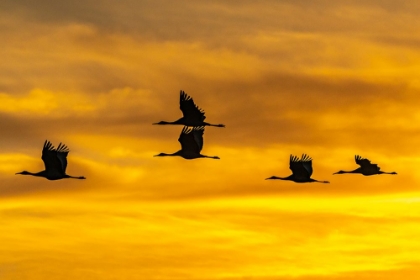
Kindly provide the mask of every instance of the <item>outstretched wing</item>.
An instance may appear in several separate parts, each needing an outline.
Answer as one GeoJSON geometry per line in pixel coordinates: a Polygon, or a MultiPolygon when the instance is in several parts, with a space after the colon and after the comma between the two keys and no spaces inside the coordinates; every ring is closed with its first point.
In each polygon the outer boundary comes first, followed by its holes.
{"type": "Polygon", "coordinates": [[[193,130],[194,139],[199,150],[197,151],[201,152],[203,145],[203,140],[204,128],[203,126],[201,127],[194,127],[193,130]]]}
{"type": "Polygon", "coordinates": [[[305,154],[303,154],[301,160],[303,166],[307,172],[309,177],[311,176],[313,172],[312,165],[312,158],[305,154]]]}
{"type": "Polygon", "coordinates": [[[67,156],[69,152],[69,150],[67,146],[61,143],[60,143],[56,150],[57,152],[57,157],[59,160],[60,161],[63,172],[65,175],[67,164],[67,156]]]}
{"type": "Polygon", "coordinates": [[[180,109],[182,112],[185,119],[194,122],[200,122],[204,121],[206,117],[205,116],[204,110],[203,110],[196,105],[191,97],[181,90],[180,93],[180,109]]]}
{"type": "Polygon", "coordinates": [[[46,172],[52,176],[58,176],[63,175],[65,174],[62,163],[58,157],[58,153],[57,151],[51,143],[47,139],[44,143],[44,146],[42,152],[42,157],[41,157],[44,163],[46,172]]]}
{"type": "Polygon", "coordinates": [[[300,178],[309,178],[312,174],[313,170],[312,169],[312,160],[308,155],[304,154],[303,154],[301,159],[300,159],[296,156],[291,155],[290,158],[290,168],[295,177],[300,178]]]}
{"type": "Polygon", "coordinates": [[[367,159],[363,158],[358,155],[356,155],[355,158],[356,163],[359,164],[364,172],[375,174],[376,173],[380,170],[380,168],[377,164],[373,164],[367,159]]]}
{"type": "Polygon", "coordinates": [[[189,128],[185,125],[182,131],[178,140],[181,144],[181,149],[184,151],[189,151],[195,153],[200,153],[201,149],[199,145],[196,141],[195,129],[193,128],[189,128]]]}
{"type": "Polygon", "coordinates": [[[355,162],[363,168],[367,167],[372,164],[371,163],[370,160],[369,160],[358,155],[355,155],[355,162]]]}

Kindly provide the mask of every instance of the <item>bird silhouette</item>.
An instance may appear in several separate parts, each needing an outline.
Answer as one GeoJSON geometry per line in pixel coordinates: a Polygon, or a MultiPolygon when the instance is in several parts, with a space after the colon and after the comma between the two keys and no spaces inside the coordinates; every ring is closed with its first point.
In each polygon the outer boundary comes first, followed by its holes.
{"type": "Polygon", "coordinates": [[[69,152],[69,150],[67,146],[61,143],[59,145],[56,150],[49,140],[45,140],[42,152],[42,159],[45,166],[45,170],[37,173],[32,173],[27,171],[23,171],[15,174],[38,176],[36,177],[44,177],[49,180],[55,180],[67,178],[82,179],[87,179],[82,176],[76,177],[68,175],[65,173],[67,165],[67,161],[66,157],[69,152]]]}
{"type": "Polygon", "coordinates": [[[379,166],[376,164],[372,164],[369,160],[358,155],[355,155],[355,161],[360,167],[352,171],[345,171],[341,170],[333,174],[355,173],[359,173],[364,175],[365,176],[384,174],[398,174],[395,172],[385,172],[381,171],[379,166]]]}
{"type": "Polygon", "coordinates": [[[204,110],[200,108],[196,105],[191,97],[181,90],[180,93],[180,109],[183,113],[183,117],[173,122],[161,121],[157,123],[152,123],[155,125],[181,125],[193,127],[209,126],[224,127],[226,126],[223,124],[211,124],[203,121],[206,119],[204,110]]]}
{"type": "Polygon", "coordinates": [[[160,156],[158,157],[167,156],[180,156],[186,159],[206,158],[221,159],[216,156],[208,156],[200,154],[203,146],[203,139],[204,127],[197,127],[189,128],[185,126],[182,131],[178,140],[181,145],[181,150],[178,151],[172,154],[161,153],[154,156],[160,156]]]}
{"type": "Polygon", "coordinates": [[[296,156],[291,155],[290,158],[290,166],[289,166],[293,174],[287,177],[279,177],[273,176],[265,179],[268,180],[273,179],[286,180],[295,181],[293,182],[300,183],[314,182],[325,183],[329,183],[329,181],[320,181],[310,178],[312,174],[313,171],[312,166],[312,160],[308,155],[304,154],[303,154],[301,159],[300,159],[296,156]]]}

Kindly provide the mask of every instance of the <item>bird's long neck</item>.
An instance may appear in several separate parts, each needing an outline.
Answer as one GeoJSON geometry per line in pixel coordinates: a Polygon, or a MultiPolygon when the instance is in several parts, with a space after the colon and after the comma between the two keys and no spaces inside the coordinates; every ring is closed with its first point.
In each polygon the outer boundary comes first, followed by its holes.
{"type": "Polygon", "coordinates": [[[24,175],[28,175],[40,177],[46,177],[45,174],[46,174],[45,170],[43,171],[42,171],[35,173],[30,172],[26,171],[23,171],[19,173],[15,173],[17,174],[24,175]]]}
{"type": "Polygon", "coordinates": [[[378,174],[388,174],[395,175],[398,173],[394,172],[387,172],[379,171],[378,174]]]}
{"type": "Polygon", "coordinates": [[[163,154],[163,156],[179,156],[179,153],[177,152],[170,154],[163,154]]]}
{"type": "Polygon", "coordinates": [[[158,157],[171,156],[178,156],[180,155],[180,151],[177,151],[177,152],[170,154],[165,153],[161,153],[157,155],[154,156],[158,157]]]}
{"type": "Polygon", "coordinates": [[[178,119],[178,120],[171,122],[165,121],[161,121],[157,123],[152,123],[155,125],[171,125],[182,124],[181,121],[183,119],[178,119]]]}

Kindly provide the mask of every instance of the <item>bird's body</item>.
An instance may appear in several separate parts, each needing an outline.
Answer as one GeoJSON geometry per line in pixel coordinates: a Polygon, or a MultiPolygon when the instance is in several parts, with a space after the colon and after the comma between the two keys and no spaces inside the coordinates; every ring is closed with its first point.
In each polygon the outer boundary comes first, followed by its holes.
{"type": "Polygon", "coordinates": [[[178,140],[181,145],[181,150],[178,151],[172,154],[161,153],[154,156],[180,156],[186,159],[207,158],[220,159],[216,156],[207,156],[200,153],[202,149],[203,145],[203,139],[204,127],[199,127],[189,128],[185,126],[182,131],[178,140]]]}
{"type": "Polygon", "coordinates": [[[381,171],[379,166],[376,164],[372,164],[369,160],[358,155],[355,156],[355,161],[360,167],[354,170],[350,171],[345,171],[341,170],[333,174],[344,174],[346,173],[355,174],[355,173],[364,175],[365,176],[377,175],[384,174],[390,174],[394,175],[398,173],[394,172],[387,172],[381,171]]]}
{"type": "Polygon", "coordinates": [[[301,159],[300,159],[296,156],[291,155],[290,158],[290,166],[289,166],[293,174],[287,177],[280,177],[274,176],[267,178],[267,180],[271,179],[286,180],[295,181],[293,182],[300,183],[316,182],[323,183],[330,183],[327,181],[320,181],[310,178],[312,174],[313,171],[312,166],[312,160],[308,155],[304,154],[303,154],[301,159]]]}
{"type": "Polygon", "coordinates": [[[81,179],[86,179],[82,176],[77,177],[71,176],[66,174],[67,161],[67,157],[69,150],[66,145],[60,143],[56,150],[49,140],[46,140],[43,147],[42,154],[42,159],[45,166],[45,170],[36,173],[32,173],[27,171],[23,171],[15,174],[38,176],[36,177],[43,177],[49,180],[56,180],[68,178],[81,179]]]}
{"type": "Polygon", "coordinates": [[[153,124],[158,125],[182,125],[192,127],[212,126],[221,127],[226,127],[222,124],[211,124],[204,121],[206,117],[203,109],[199,108],[194,102],[192,98],[183,91],[181,89],[180,94],[180,109],[183,113],[183,117],[173,122],[162,121],[153,124]]]}

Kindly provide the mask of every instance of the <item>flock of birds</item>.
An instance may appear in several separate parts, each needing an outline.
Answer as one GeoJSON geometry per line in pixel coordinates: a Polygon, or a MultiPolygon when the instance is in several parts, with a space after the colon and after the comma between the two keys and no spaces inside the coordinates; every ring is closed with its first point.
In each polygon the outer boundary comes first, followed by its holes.
{"type": "MultiPolygon", "coordinates": [[[[161,153],[154,156],[158,157],[169,156],[179,156],[185,159],[207,158],[220,159],[218,156],[212,156],[202,155],[204,126],[226,127],[222,124],[211,124],[203,121],[206,119],[204,111],[196,105],[191,97],[181,90],[180,95],[180,109],[183,113],[183,117],[173,122],[162,121],[153,124],[158,125],[184,125],[178,140],[181,145],[181,149],[173,154],[161,153]]],[[[80,179],[85,179],[85,176],[71,176],[66,174],[67,161],[67,157],[69,150],[67,146],[61,143],[55,148],[47,139],[44,144],[41,157],[45,166],[45,170],[35,173],[24,171],[15,174],[38,176],[36,177],[43,177],[49,180],[55,180],[67,178],[80,179]]],[[[310,178],[313,172],[312,165],[312,159],[304,153],[301,158],[292,155],[290,156],[289,167],[292,173],[289,177],[281,177],[273,176],[266,179],[267,180],[273,179],[288,180],[298,183],[316,182],[323,183],[330,183],[327,181],[321,181],[310,178]]],[[[351,171],[345,171],[341,170],[332,174],[358,173],[366,176],[384,174],[398,174],[395,172],[383,172],[377,164],[372,164],[368,159],[355,155],[355,161],[360,167],[351,171]]]]}

